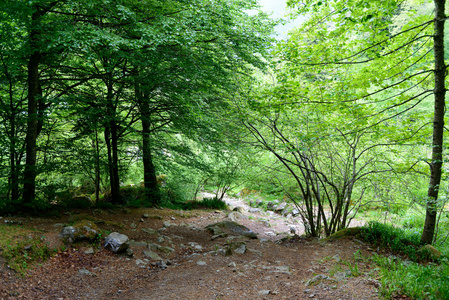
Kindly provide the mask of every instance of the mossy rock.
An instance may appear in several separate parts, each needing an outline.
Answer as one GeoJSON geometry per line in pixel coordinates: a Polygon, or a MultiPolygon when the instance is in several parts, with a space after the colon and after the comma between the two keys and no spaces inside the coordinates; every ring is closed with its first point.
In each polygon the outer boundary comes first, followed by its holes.
{"type": "Polygon", "coordinates": [[[64,242],[72,243],[73,242],[77,242],[85,240],[92,242],[98,237],[99,233],[99,229],[95,223],[90,220],[82,220],[71,226],[65,227],[62,229],[61,236],[64,242]]]}
{"type": "Polygon", "coordinates": [[[360,234],[362,228],[360,227],[353,227],[349,228],[345,228],[340,230],[336,232],[330,236],[325,239],[328,241],[333,241],[342,238],[352,236],[356,236],[360,234]]]}

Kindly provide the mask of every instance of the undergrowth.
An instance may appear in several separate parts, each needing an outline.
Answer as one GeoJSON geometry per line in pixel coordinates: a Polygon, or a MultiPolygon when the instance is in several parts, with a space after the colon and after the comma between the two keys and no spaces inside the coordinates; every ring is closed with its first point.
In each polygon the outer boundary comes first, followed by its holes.
{"type": "Polygon", "coordinates": [[[430,253],[425,249],[423,249],[420,240],[420,235],[417,233],[409,233],[399,228],[377,222],[369,222],[366,226],[362,227],[361,235],[364,240],[375,246],[383,248],[396,254],[404,256],[413,261],[426,261],[431,260],[430,253]]]}
{"type": "Polygon", "coordinates": [[[23,228],[21,226],[0,224],[0,255],[3,257],[10,268],[18,272],[19,274],[24,275],[27,269],[34,263],[44,261],[53,254],[57,252],[57,249],[50,249],[48,245],[45,241],[45,236],[39,235],[38,232],[23,228]]]}
{"type": "Polygon", "coordinates": [[[370,222],[361,230],[361,238],[373,245],[387,250],[408,259],[410,261],[405,261],[377,255],[372,256],[372,261],[377,265],[377,269],[381,283],[380,292],[386,299],[391,299],[397,296],[405,295],[413,299],[449,299],[449,263],[447,258],[443,256],[439,259],[432,257],[430,253],[420,242],[420,235],[416,233],[411,232],[388,225],[375,222],[370,222]]]}
{"type": "Polygon", "coordinates": [[[387,299],[392,299],[396,296],[401,295],[405,295],[413,299],[421,299],[438,300],[449,299],[449,264],[447,259],[443,259],[440,265],[433,264],[421,265],[417,263],[405,264],[402,261],[392,260],[386,257],[376,255],[371,259],[379,266],[378,270],[380,277],[381,286],[379,292],[387,299]]]}

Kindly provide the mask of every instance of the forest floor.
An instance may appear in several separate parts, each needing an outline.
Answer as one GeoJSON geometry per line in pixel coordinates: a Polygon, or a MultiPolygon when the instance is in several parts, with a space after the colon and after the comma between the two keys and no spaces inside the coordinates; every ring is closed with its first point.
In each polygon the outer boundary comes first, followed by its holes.
{"type": "Polygon", "coordinates": [[[59,234],[63,225],[80,218],[92,218],[104,232],[116,231],[128,236],[132,241],[130,246],[134,255],[115,254],[105,249],[100,242],[92,248],[92,244],[74,244],[59,252],[45,262],[30,268],[26,275],[19,276],[0,260],[0,299],[248,299],[380,299],[377,290],[379,286],[376,270],[369,259],[374,250],[355,238],[349,237],[331,241],[303,238],[289,234],[292,224],[300,232],[300,222],[264,212],[249,213],[244,203],[234,199],[229,205],[242,207],[241,212],[193,210],[183,211],[164,209],[143,209],[99,210],[68,212],[57,218],[3,218],[2,221],[21,223],[25,227],[35,229],[53,248],[61,244],[59,234]],[[212,234],[204,227],[230,218],[258,234],[258,239],[251,239],[234,234],[212,239],[212,234]],[[171,251],[155,251],[163,260],[150,259],[147,251],[156,244],[171,251]],[[242,246],[231,253],[223,253],[233,245],[242,246]]]}

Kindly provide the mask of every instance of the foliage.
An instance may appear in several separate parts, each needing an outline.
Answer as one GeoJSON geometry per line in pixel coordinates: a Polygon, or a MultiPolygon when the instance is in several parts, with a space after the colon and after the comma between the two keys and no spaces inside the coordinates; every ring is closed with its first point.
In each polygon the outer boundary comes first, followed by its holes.
{"type": "Polygon", "coordinates": [[[446,258],[438,265],[432,264],[426,265],[422,265],[415,263],[409,264],[405,264],[401,261],[395,261],[386,257],[374,255],[372,259],[379,267],[378,271],[380,276],[381,285],[380,292],[385,298],[390,299],[398,295],[405,295],[413,299],[449,299],[449,264],[446,258]]]}
{"type": "Polygon", "coordinates": [[[361,236],[364,240],[372,244],[386,249],[394,253],[406,256],[409,259],[415,261],[426,261],[431,259],[429,252],[422,248],[422,244],[420,241],[420,235],[416,233],[407,234],[404,230],[388,225],[373,221],[367,224],[366,226],[362,227],[361,236]]]}

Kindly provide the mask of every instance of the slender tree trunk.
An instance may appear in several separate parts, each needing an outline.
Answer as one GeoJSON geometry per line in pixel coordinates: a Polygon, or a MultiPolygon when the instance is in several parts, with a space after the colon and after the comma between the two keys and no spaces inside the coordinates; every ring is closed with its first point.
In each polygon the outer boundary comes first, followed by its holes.
{"type": "Polygon", "coordinates": [[[38,132],[38,104],[40,95],[39,80],[39,65],[41,57],[41,53],[37,50],[36,45],[39,34],[35,28],[40,17],[40,13],[36,12],[32,16],[32,24],[33,28],[30,34],[30,42],[31,48],[35,50],[31,55],[28,62],[28,108],[27,123],[26,146],[26,161],[23,176],[24,183],[23,190],[23,205],[28,205],[34,202],[35,198],[36,178],[36,164],[37,150],[36,148],[38,132]]]}
{"type": "Polygon", "coordinates": [[[95,151],[95,196],[95,200],[96,204],[99,200],[100,184],[100,159],[99,146],[98,131],[96,127],[95,130],[95,145],[94,143],[95,151]]]}
{"type": "Polygon", "coordinates": [[[119,176],[118,169],[118,141],[116,117],[116,113],[115,106],[113,100],[112,79],[108,77],[107,82],[107,86],[108,90],[107,95],[107,117],[110,119],[106,122],[105,131],[105,140],[107,145],[108,159],[108,165],[109,169],[112,203],[121,203],[120,190],[119,176]]]}
{"type": "Polygon", "coordinates": [[[10,179],[9,183],[11,200],[14,204],[18,201],[19,197],[19,173],[18,167],[20,166],[15,162],[17,161],[16,144],[17,137],[16,136],[16,118],[17,114],[15,104],[14,106],[13,83],[12,79],[8,73],[7,75],[9,82],[9,100],[10,108],[9,123],[10,129],[9,127],[10,151],[10,179]]]}
{"type": "Polygon", "coordinates": [[[425,223],[421,239],[421,243],[432,244],[434,236],[436,223],[438,194],[440,185],[443,161],[442,157],[443,145],[444,120],[445,108],[445,93],[446,95],[445,82],[446,66],[444,60],[444,42],[445,12],[445,0],[434,0],[435,6],[434,37],[435,76],[434,99],[433,139],[432,144],[432,160],[430,166],[431,172],[427,198],[426,216],[425,223]]]}

